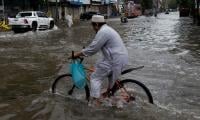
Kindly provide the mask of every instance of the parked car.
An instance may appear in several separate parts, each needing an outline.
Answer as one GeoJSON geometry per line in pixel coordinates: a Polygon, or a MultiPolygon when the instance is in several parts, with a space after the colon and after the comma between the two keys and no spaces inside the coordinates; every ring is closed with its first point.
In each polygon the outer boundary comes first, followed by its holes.
{"type": "Polygon", "coordinates": [[[166,9],[165,14],[169,14],[169,10],[167,10],[166,9]]]}
{"type": "Polygon", "coordinates": [[[54,19],[50,17],[46,17],[48,16],[43,12],[39,11],[26,11],[24,12],[19,12],[16,16],[15,18],[8,18],[9,22],[9,24],[12,28],[12,29],[15,33],[20,32],[26,30],[31,30],[35,31],[39,29],[52,29],[54,26],[54,19]]]}
{"type": "Polygon", "coordinates": [[[88,12],[83,13],[80,15],[80,19],[85,20],[90,20],[91,19],[93,15],[102,15],[100,13],[92,11],[90,11],[88,12]]]}
{"type": "Polygon", "coordinates": [[[125,13],[122,13],[121,16],[120,20],[121,18],[121,23],[127,23],[128,22],[128,18],[125,16],[125,13]]]}

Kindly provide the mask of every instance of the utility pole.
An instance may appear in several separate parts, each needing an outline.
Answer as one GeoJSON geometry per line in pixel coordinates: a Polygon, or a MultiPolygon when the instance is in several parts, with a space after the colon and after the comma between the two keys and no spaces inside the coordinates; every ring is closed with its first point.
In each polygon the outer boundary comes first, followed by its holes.
{"type": "Polygon", "coordinates": [[[48,0],[45,0],[46,4],[46,12],[48,12],[49,7],[49,3],[48,0]]]}
{"type": "Polygon", "coordinates": [[[195,11],[196,5],[196,0],[193,0],[192,3],[192,10],[193,20],[193,24],[197,23],[196,22],[196,9],[195,11]]]}
{"type": "Polygon", "coordinates": [[[197,0],[197,25],[200,26],[200,13],[199,9],[200,5],[200,0],[197,0]]]}
{"type": "Polygon", "coordinates": [[[56,23],[58,19],[58,0],[56,0],[56,23]]]}
{"type": "Polygon", "coordinates": [[[156,0],[156,16],[157,16],[159,9],[159,0],[156,0]]]}
{"type": "Polygon", "coordinates": [[[166,11],[168,8],[168,0],[166,0],[165,9],[166,11]]]}
{"type": "Polygon", "coordinates": [[[157,13],[158,5],[158,0],[154,0],[153,3],[153,8],[154,16],[157,17],[157,13]]]}
{"type": "Polygon", "coordinates": [[[5,19],[5,9],[4,4],[4,0],[2,0],[2,5],[3,15],[4,21],[5,19]]]}

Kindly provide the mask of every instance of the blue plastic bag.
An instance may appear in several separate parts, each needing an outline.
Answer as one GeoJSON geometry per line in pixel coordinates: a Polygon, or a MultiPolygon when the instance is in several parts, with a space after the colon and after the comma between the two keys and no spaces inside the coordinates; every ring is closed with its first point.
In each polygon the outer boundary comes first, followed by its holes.
{"type": "Polygon", "coordinates": [[[80,89],[84,88],[86,84],[86,75],[83,64],[80,63],[80,60],[73,60],[71,64],[70,65],[70,71],[72,75],[72,79],[75,86],[80,89]]]}

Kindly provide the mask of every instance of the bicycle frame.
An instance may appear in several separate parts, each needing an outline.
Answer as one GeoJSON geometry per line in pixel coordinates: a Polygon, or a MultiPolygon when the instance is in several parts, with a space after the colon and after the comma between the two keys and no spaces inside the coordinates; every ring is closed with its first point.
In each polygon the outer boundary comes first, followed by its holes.
{"type": "Polygon", "coordinates": [[[90,68],[88,68],[84,66],[84,69],[88,71],[88,72],[85,73],[88,73],[89,72],[89,74],[87,74],[87,80],[90,81],[90,77],[91,73],[95,71],[95,70],[93,66],[90,68]]]}
{"type": "MultiPolygon", "coordinates": [[[[120,84],[120,80],[116,80],[115,84],[116,84],[119,89],[122,88],[123,91],[120,91],[123,93],[121,94],[124,99],[128,102],[133,99],[135,99],[130,96],[132,95],[129,95],[129,94],[125,87],[120,84]]],[[[87,80],[90,81],[90,77],[91,73],[95,71],[95,69],[92,65],[90,68],[84,66],[84,69],[88,71],[88,72],[85,73],[88,73],[89,72],[89,74],[87,74],[87,80]]],[[[108,92],[112,92],[112,88],[110,91],[106,91],[110,94],[113,94],[108,92]]],[[[108,96],[110,96],[109,94],[108,96]]]]}

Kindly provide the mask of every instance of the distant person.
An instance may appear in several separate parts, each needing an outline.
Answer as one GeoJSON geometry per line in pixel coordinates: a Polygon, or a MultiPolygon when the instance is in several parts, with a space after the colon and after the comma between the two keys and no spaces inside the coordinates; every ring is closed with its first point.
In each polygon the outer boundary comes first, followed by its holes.
{"type": "Polygon", "coordinates": [[[71,14],[68,14],[66,17],[68,27],[71,27],[73,24],[73,19],[71,14]]]}
{"type": "Polygon", "coordinates": [[[65,18],[65,12],[63,11],[61,13],[62,19],[64,22],[65,18]]]}

